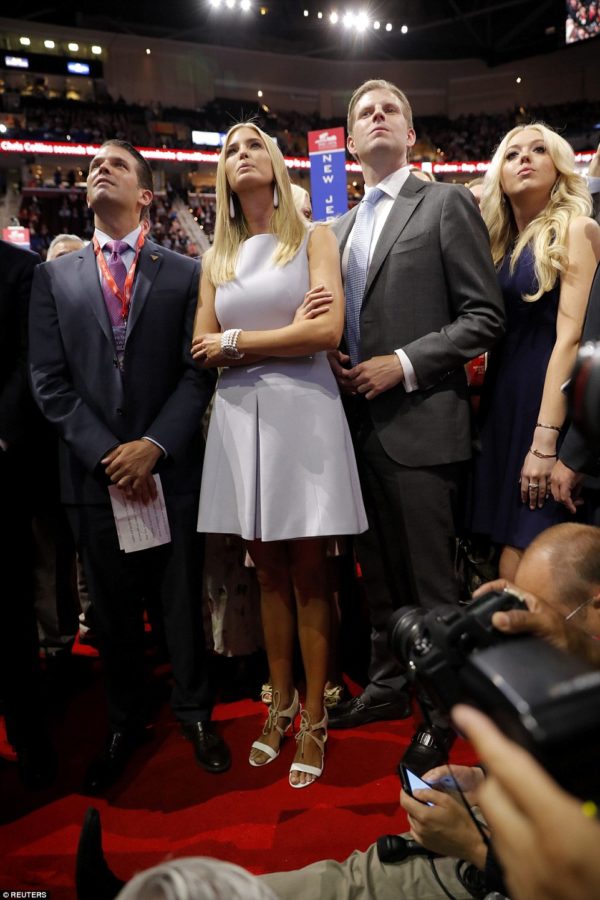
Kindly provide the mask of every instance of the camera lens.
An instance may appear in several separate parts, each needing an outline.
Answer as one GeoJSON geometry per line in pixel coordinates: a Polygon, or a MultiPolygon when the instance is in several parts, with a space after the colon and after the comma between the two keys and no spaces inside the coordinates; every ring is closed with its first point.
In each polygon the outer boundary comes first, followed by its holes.
{"type": "Polygon", "coordinates": [[[424,611],[414,607],[402,607],[391,615],[389,630],[389,641],[391,650],[400,661],[407,665],[412,657],[426,652],[429,646],[428,636],[424,623],[424,611]]]}

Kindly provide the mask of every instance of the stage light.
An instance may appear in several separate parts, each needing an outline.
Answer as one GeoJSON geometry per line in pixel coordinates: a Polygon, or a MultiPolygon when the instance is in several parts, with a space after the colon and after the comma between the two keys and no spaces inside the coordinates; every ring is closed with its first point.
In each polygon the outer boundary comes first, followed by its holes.
{"type": "Polygon", "coordinates": [[[347,12],[344,16],[342,22],[345,28],[349,29],[354,25],[355,17],[353,13],[347,12]]]}
{"type": "Polygon", "coordinates": [[[380,22],[376,20],[375,22],[374,20],[373,26],[374,30],[379,30],[381,26],[380,22]]]}
{"type": "Polygon", "coordinates": [[[408,29],[407,25],[402,25],[401,28],[401,33],[403,34],[407,34],[408,30],[408,29]]]}
{"type": "Polygon", "coordinates": [[[241,0],[240,5],[241,10],[244,12],[249,12],[251,9],[251,4],[250,0],[241,0]]]}
{"type": "Polygon", "coordinates": [[[522,80],[521,76],[518,76],[516,79],[516,83],[519,84],[523,81],[522,80]]]}
{"type": "Polygon", "coordinates": [[[368,28],[370,23],[369,18],[366,12],[363,11],[356,15],[355,20],[355,25],[356,29],[360,32],[364,32],[368,28]]]}
{"type": "Polygon", "coordinates": [[[257,92],[257,96],[260,98],[264,97],[263,96],[263,92],[262,90],[258,90],[257,92]]]}
{"type": "Polygon", "coordinates": [[[30,46],[31,42],[30,37],[26,37],[22,36],[24,37],[20,37],[20,44],[24,46],[30,46]]]}
{"type": "Polygon", "coordinates": [[[329,16],[331,24],[337,24],[339,17],[337,12],[333,11],[329,16]]]}
{"type": "Polygon", "coordinates": [[[318,19],[322,19],[323,17],[323,13],[320,11],[317,12],[317,17],[318,19]]]}
{"type": "Polygon", "coordinates": [[[235,0],[226,0],[226,7],[231,10],[235,8],[235,0]]]}
{"type": "Polygon", "coordinates": [[[264,16],[265,15],[268,13],[268,7],[264,6],[261,6],[260,9],[260,14],[264,16]]]}
{"type": "Polygon", "coordinates": [[[69,43],[68,46],[69,51],[73,52],[77,52],[79,49],[79,45],[76,43],[69,43]]]}
{"type": "Polygon", "coordinates": [[[7,127],[4,123],[0,123],[0,133],[2,133],[3,134],[7,132],[7,127]]]}
{"type": "Polygon", "coordinates": [[[102,53],[102,49],[101,46],[97,45],[92,45],[91,50],[92,53],[96,55],[100,55],[102,53]]]}
{"type": "Polygon", "coordinates": [[[151,50],[150,48],[146,48],[145,52],[146,54],[147,55],[151,55],[151,50]]]}
{"type": "Polygon", "coordinates": [[[221,0],[210,0],[210,5],[214,8],[219,8],[221,5],[221,0]]]}
{"type": "Polygon", "coordinates": [[[308,17],[309,15],[309,11],[306,9],[304,9],[303,13],[304,17],[308,17]]]}
{"type": "Polygon", "coordinates": [[[54,49],[55,47],[55,43],[53,40],[47,39],[48,40],[44,40],[44,47],[47,49],[54,49]]]}
{"type": "Polygon", "coordinates": [[[392,24],[388,22],[385,27],[385,29],[387,32],[391,32],[392,30],[392,24]]]}

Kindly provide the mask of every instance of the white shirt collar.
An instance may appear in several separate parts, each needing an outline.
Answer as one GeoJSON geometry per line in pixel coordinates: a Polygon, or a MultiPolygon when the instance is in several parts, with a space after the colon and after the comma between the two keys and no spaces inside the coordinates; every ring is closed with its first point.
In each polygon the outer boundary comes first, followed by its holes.
{"type": "Polygon", "coordinates": [[[365,189],[365,196],[371,191],[377,188],[381,189],[386,194],[393,200],[396,199],[410,173],[410,165],[407,164],[387,176],[376,185],[365,189]]]}
{"type": "MultiPolygon", "coordinates": [[[[137,245],[137,241],[141,230],[141,225],[138,225],[135,229],[123,237],[122,240],[128,244],[131,249],[135,251],[137,245]]],[[[102,250],[106,243],[113,240],[113,238],[100,230],[101,229],[96,228],[94,233],[102,250]]]]}

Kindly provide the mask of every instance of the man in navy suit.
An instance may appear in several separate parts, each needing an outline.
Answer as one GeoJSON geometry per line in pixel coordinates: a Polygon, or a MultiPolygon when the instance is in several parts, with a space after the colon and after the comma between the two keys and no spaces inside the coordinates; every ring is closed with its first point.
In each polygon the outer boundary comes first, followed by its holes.
{"type": "Polygon", "coordinates": [[[33,404],[27,382],[27,323],[33,272],[40,259],[36,254],[0,240],[0,494],[2,501],[0,520],[0,563],[2,574],[0,593],[0,690],[3,700],[8,740],[16,750],[21,778],[30,787],[41,787],[49,783],[54,776],[55,758],[44,722],[40,692],[38,646],[33,603],[33,550],[32,517],[37,484],[31,473],[36,471],[34,454],[40,441],[40,418],[33,404]]]}
{"type": "Polygon", "coordinates": [[[225,771],[231,763],[228,748],[209,721],[213,699],[209,685],[200,607],[202,547],[196,528],[197,501],[203,453],[201,421],[215,384],[209,375],[195,368],[190,352],[200,265],[146,240],[140,223],[153,198],[151,170],[146,160],[126,141],[106,141],[92,161],[87,182],[88,202],[95,215],[95,238],[86,248],[39,267],[33,285],[30,325],[30,373],[35,400],[60,435],[61,492],[84,564],[106,675],[110,734],[106,746],[87,772],[85,789],[95,794],[115,782],[144,733],[146,718],[143,611],[145,599],[159,591],[175,683],[171,704],[186,736],[193,742],[198,763],[211,773],[225,771]],[[154,474],[161,476],[171,533],[171,543],[127,554],[120,550],[107,487],[113,482],[130,498],[146,503],[156,496],[154,474]]]}

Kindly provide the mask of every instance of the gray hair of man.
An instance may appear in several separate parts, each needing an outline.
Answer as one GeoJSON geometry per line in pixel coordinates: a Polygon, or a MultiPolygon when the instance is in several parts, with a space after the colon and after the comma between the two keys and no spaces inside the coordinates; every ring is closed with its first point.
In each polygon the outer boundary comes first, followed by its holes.
{"type": "Polygon", "coordinates": [[[56,236],[51,242],[48,248],[47,255],[47,260],[49,261],[63,254],[57,252],[57,248],[62,244],[72,244],[70,250],[64,252],[71,252],[77,249],[80,249],[85,246],[86,242],[79,235],[62,233],[56,236]]]}
{"type": "Polygon", "coordinates": [[[173,860],[152,868],[135,876],[118,894],[117,900],[277,900],[275,894],[255,876],[239,866],[227,862],[205,857],[192,857],[173,860]]]}

